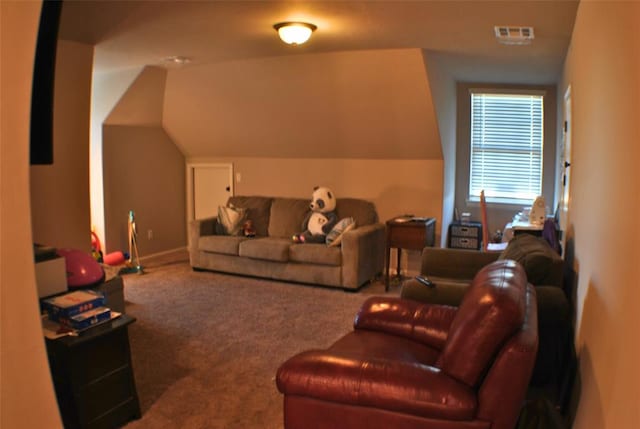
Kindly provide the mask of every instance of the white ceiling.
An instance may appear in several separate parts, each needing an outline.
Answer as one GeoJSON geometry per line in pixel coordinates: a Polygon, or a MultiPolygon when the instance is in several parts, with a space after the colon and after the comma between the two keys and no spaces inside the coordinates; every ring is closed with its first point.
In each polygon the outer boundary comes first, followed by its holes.
{"type": "MultiPolygon", "coordinates": [[[[77,1],[65,0],[60,31],[60,38],[96,45],[95,64],[97,73],[147,65],[162,65],[163,58],[176,55],[192,58],[189,67],[217,62],[266,57],[341,51],[398,48],[419,48],[454,58],[464,58],[468,60],[457,62],[460,74],[480,71],[489,64],[499,64],[504,73],[530,68],[545,79],[557,79],[569,43],[578,4],[578,0],[424,1],[208,1],[77,1]],[[296,47],[286,45],[279,40],[273,24],[288,20],[301,20],[313,23],[319,27],[306,45],[296,47]],[[535,39],[530,46],[507,46],[497,43],[494,34],[494,25],[534,26],[535,39]]],[[[504,75],[504,80],[513,80],[513,76],[504,75]]]]}

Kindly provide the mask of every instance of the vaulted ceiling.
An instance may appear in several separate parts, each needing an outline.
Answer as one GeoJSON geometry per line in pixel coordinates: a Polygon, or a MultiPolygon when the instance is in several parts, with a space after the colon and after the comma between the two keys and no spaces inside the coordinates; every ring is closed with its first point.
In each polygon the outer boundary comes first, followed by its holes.
{"type": "Polygon", "coordinates": [[[469,1],[243,1],[76,1],[64,0],[59,38],[95,45],[94,72],[100,74],[157,66],[167,68],[162,125],[186,157],[254,156],[296,158],[443,159],[433,94],[432,66],[458,81],[534,84],[553,84],[558,80],[572,32],[578,1],[473,0],[469,1]],[[313,22],[318,27],[307,44],[290,47],[279,40],[273,24],[290,20],[313,22]],[[496,39],[493,26],[531,26],[536,38],[526,46],[501,45],[496,39]],[[172,56],[184,56],[192,61],[178,68],[163,60],[172,56]]]}
{"type": "Polygon", "coordinates": [[[578,4],[578,0],[546,1],[513,0],[503,1],[430,1],[243,1],[112,1],[65,1],[60,37],[96,45],[95,66],[97,72],[150,65],[163,65],[163,58],[176,55],[189,57],[194,65],[255,58],[342,51],[417,48],[469,59],[459,62],[460,73],[494,63],[516,70],[532,66],[538,75],[555,76],[559,72],[570,38],[578,4]],[[280,42],[273,27],[275,23],[288,20],[301,20],[314,23],[318,28],[307,45],[292,47],[280,42]],[[498,43],[494,35],[495,25],[533,26],[536,39],[529,46],[506,46],[498,43]]]}

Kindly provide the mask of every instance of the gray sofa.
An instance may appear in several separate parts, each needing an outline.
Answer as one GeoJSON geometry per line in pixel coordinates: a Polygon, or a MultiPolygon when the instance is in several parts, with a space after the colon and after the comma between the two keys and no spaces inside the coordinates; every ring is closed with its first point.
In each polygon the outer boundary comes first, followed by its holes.
{"type": "Polygon", "coordinates": [[[291,236],[302,231],[302,223],[309,208],[309,199],[254,196],[234,196],[229,198],[227,205],[246,209],[256,231],[256,236],[252,238],[241,236],[217,235],[217,217],[191,221],[189,227],[189,245],[190,265],[197,270],[208,270],[288,281],[355,290],[381,273],[384,265],[385,237],[385,227],[379,220],[374,204],[361,199],[349,198],[337,199],[336,212],[338,219],[354,217],[356,227],[342,235],[341,243],[337,247],[324,244],[294,244],[291,236]]]}

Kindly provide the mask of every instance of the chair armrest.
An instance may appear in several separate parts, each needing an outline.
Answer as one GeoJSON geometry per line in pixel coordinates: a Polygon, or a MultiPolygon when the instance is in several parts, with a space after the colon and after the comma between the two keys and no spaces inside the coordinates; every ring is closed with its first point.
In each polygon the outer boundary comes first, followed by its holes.
{"type": "Polygon", "coordinates": [[[343,234],[341,243],[342,261],[342,282],[344,287],[355,289],[378,274],[382,272],[384,266],[385,236],[386,231],[384,225],[380,223],[376,223],[356,228],[343,234]]]}
{"type": "Polygon", "coordinates": [[[422,259],[421,274],[431,277],[436,277],[458,279],[473,279],[479,270],[485,266],[497,260],[500,255],[500,252],[484,252],[472,250],[425,247],[422,252],[422,259]]]}
{"type": "Polygon", "coordinates": [[[446,341],[449,329],[457,311],[456,307],[424,303],[399,298],[385,297],[372,297],[366,300],[357,314],[354,323],[354,328],[383,332],[404,337],[422,343],[439,350],[443,348],[446,341]]]}
{"type": "Polygon", "coordinates": [[[283,364],[277,371],[276,382],[278,388],[282,394],[308,397],[337,403],[378,408],[425,417],[445,419],[468,420],[473,418],[477,406],[476,396],[472,389],[464,384],[446,375],[437,368],[412,362],[394,361],[354,358],[332,354],[326,351],[312,350],[296,355],[283,364]]]}

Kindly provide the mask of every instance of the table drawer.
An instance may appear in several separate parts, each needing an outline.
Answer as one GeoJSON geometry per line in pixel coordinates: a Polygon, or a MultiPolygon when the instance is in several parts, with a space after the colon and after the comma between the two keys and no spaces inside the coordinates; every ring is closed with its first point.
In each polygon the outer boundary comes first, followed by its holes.
{"type": "Polygon", "coordinates": [[[407,228],[394,228],[389,231],[387,247],[400,247],[412,250],[421,250],[426,246],[425,241],[425,229],[423,224],[417,228],[405,227],[407,228]]]}

